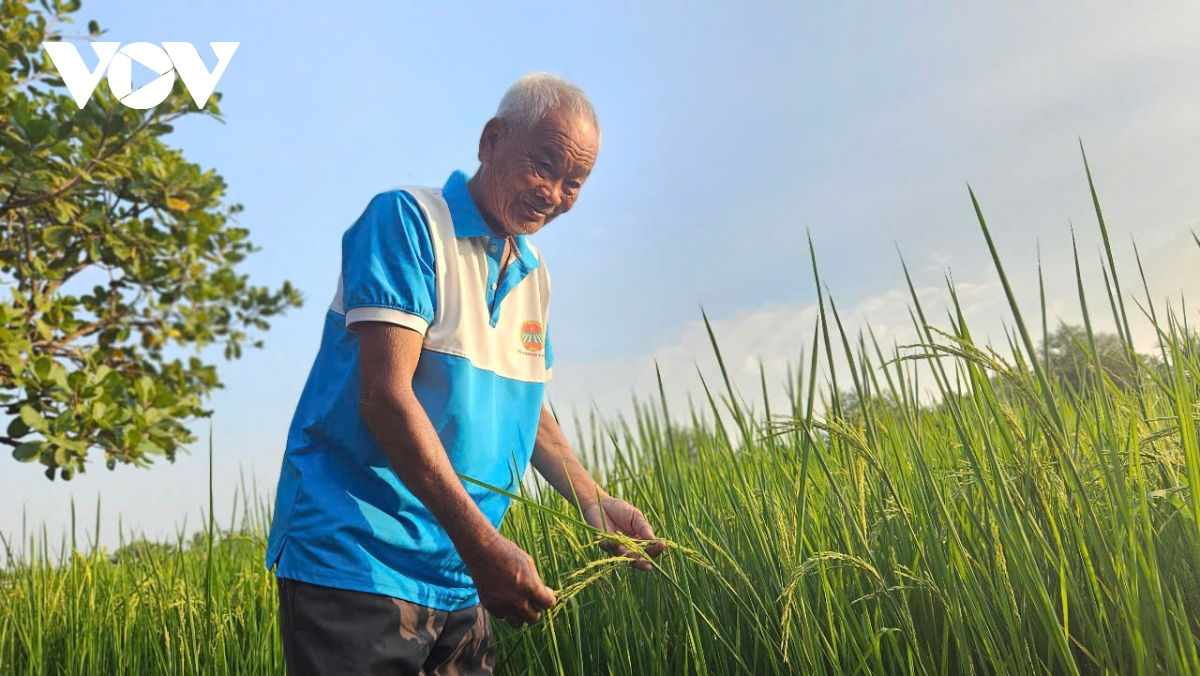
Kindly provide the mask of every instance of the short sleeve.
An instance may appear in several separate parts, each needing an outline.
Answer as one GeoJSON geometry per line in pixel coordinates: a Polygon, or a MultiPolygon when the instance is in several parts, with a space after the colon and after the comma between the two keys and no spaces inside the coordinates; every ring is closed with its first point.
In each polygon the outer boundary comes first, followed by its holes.
{"type": "Polygon", "coordinates": [[[436,308],[436,269],[431,237],[420,206],[408,192],[396,190],[377,194],[342,238],[342,304],[348,328],[361,321],[379,321],[408,327],[424,335],[433,319],[436,308]]]}

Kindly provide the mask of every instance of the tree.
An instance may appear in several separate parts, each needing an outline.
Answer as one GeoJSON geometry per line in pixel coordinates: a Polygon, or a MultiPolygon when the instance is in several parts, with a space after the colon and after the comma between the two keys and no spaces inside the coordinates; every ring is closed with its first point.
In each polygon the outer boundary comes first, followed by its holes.
{"type": "Polygon", "coordinates": [[[861,399],[856,389],[844,389],[839,392],[839,401],[843,419],[853,420],[865,414],[868,407],[872,410],[875,416],[886,416],[898,413],[901,407],[889,389],[880,393],[876,392],[869,394],[866,400],[861,399]]]}
{"type": "Polygon", "coordinates": [[[1038,357],[1047,365],[1049,373],[1059,378],[1070,391],[1080,391],[1087,383],[1096,366],[1097,357],[1101,368],[1114,383],[1121,387],[1130,387],[1138,382],[1138,365],[1131,360],[1131,356],[1145,363],[1154,363],[1154,358],[1136,353],[1132,355],[1120,337],[1112,333],[1094,332],[1095,358],[1085,328],[1062,323],[1054,332],[1049,334],[1038,357]]]}
{"type": "MultiPolygon", "coordinates": [[[[243,207],[223,203],[226,184],[219,174],[189,162],[162,140],[179,118],[198,115],[222,121],[217,93],[199,110],[177,78],[172,94],[153,110],[135,110],[120,104],[102,82],[83,110],[71,99],[40,42],[68,38],[59,29],[80,6],[79,0],[42,0],[37,4],[0,0],[0,285],[10,293],[0,295],[0,412],[11,419],[0,442],[12,447],[15,459],[44,464],[46,476],[67,478],[85,469],[89,449],[101,450],[109,470],[119,463],[147,467],[155,456],[173,461],[178,450],[194,440],[185,423],[208,414],[201,401],[220,385],[215,366],[202,359],[205,346],[224,346],[225,359],[239,358],[244,346],[262,346],[251,333],[269,329],[268,318],[300,305],[300,294],[286,281],[276,290],[253,285],[234,268],[255,248],[233,218],[243,207]]],[[[101,28],[91,20],[88,35],[101,36],[101,28]]]]}
{"type": "Polygon", "coordinates": [[[174,555],[178,550],[177,546],[170,543],[149,540],[143,537],[138,537],[120,547],[109,556],[109,561],[114,564],[126,564],[134,566],[152,561],[163,561],[174,555]]]}
{"type": "MultiPolygon", "coordinates": [[[[1045,364],[1047,373],[1063,385],[1067,391],[1078,393],[1091,383],[1097,359],[1093,354],[1086,330],[1082,327],[1061,323],[1038,350],[1037,357],[1040,364],[1045,364]]],[[[1162,360],[1154,355],[1131,353],[1118,335],[1104,332],[1094,332],[1095,350],[1101,369],[1119,389],[1137,386],[1143,370],[1161,368],[1162,360]]],[[[840,390],[839,399],[843,419],[854,420],[864,414],[867,402],[876,416],[894,415],[902,409],[889,390],[871,393],[865,403],[854,389],[840,390]]],[[[1013,385],[1004,378],[989,372],[987,377],[992,387],[1003,400],[1016,396],[1013,385]]],[[[1200,338],[1193,338],[1180,344],[1179,349],[1185,353],[1191,346],[1200,345],[1200,338]]],[[[957,395],[952,393],[943,397],[930,408],[937,409],[946,405],[949,398],[962,399],[957,395]]]]}

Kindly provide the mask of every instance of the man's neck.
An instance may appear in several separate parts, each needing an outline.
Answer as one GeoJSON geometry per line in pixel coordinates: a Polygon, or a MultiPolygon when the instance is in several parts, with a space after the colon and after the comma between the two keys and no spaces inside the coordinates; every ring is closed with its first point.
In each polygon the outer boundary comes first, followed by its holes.
{"type": "Polygon", "coordinates": [[[487,208],[487,200],[483,199],[484,184],[480,178],[481,169],[476,172],[472,177],[467,180],[466,185],[468,193],[489,229],[497,236],[502,237],[510,237],[501,226],[499,222],[490,212],[487,208]]]}

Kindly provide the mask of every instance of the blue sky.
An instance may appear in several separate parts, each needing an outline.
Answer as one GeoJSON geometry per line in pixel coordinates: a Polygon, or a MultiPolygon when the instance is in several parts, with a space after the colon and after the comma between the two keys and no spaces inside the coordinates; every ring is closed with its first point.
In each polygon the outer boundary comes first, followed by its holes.
{"type": "MultiPolygon", "coordinates": [[[[339,238],[374,193],[409,183],[440,185],[453,169],[473,170],[479,132],[510,82],[530,70],[551,70],[573,79],[591,95],[605,132],[600,158],[576,208],[535,237],[554,275],[555,403],[563,409],[617,411],[634,391],[649,393],[657,361],[675,399],[696,387],[696,368],[712,369],[699,309],[711,317],[738,383],[752,384],[760,359],[776,382],[811,333],[814,298],[805,238],[811,232],[827,283],[854,326],[868,321],[888,341],[902,339],[907,323],[897,247],[905,254],[924,296],[941,303],[943,274],[952,271],[976,325],[999,336],[1004,310],[965,189],[975,187],[1022,297],[1035,301],[1035,246],[1041,246],[1054,314],[1075,318],[1069,263],[1070,223],[1078,230],[1086,268],[1097,275],[1095,229],[1077,143],[1085,141],[1121,258],[1129,261],[1129,236],[1135,235],[1156,289],[1165,294],[1200,290],[1191,231],[1200,225],[1200,78],[1200,8],[1181,2],[1134,10],[1117,3],[998,3],[991,8],[902,3],[851,6],[831,3],[289,3],[122,2],[85,2],[77,25],[95,17],[117,42],[191,41],[211,68],[210,40],[241,43],[219,85],[226,125],[203,119],[180,125],[172,140],[190,159],[223,174],[260,251],[244,265],[256,283],[294,282],[306,295],[306,307],[273,324],[265,349],[221,366],[227,388],[213,397],[218,506],[227,507],[240,470],[273,489],[289,419],[318,343],[321,319],[336,286],[339,238]]],[[[94,469],[69,484],[47,485],[37,468],[10,463],[0,475],[0,532],[19,531],[24,508],[30,521],[61,530],[73,495],[87,523],[99,492],[110,542],[117,516],[152,535],[168,535],[187,513],[194,524],[206,495],[206,460],[201,452],[147,471],[94,469]]]]}

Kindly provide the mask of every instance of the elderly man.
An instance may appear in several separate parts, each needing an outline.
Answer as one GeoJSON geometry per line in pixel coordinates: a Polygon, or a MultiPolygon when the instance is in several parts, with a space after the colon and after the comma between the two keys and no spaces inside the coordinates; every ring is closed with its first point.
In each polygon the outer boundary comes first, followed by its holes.
{"type": "MultiPolygon", "coordinates": [[[[490,674],[495,660],[487,611],[515,626],[536,622],[556,601],[528,554],[497,532],[510,501],[501,494],[459,479],[459,474],[512,491],[529,462],[595,526],[649,541],[656,536],[638,509],[596,487],[542,402],[553,359],[548,330],[550,279],[544,260],[526,238],[572,208],[599,152],[600,132],[592,106],[581,91],[561,78],[535,73],[514,83],[481,134],[475,175],[453,174],[441,189],[409,188],[376,194],[343,237],[339,286],[325,319],[321,344],[289,430],[266,557],[276,573],[284,654],[290,674],[490,674]]],[[[646,551],[653,556],[663,551],[661,541],[646,551]]]]}

